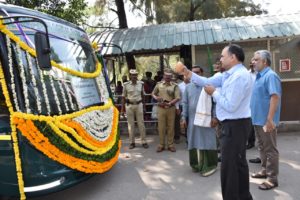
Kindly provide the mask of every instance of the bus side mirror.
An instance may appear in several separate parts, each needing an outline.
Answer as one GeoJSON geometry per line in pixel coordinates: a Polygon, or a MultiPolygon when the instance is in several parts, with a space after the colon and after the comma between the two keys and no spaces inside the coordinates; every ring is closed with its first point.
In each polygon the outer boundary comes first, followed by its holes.
{"type": "Polygon", "coordinates": [[[34,37],[35,39],[35,44],[37,59],[39,67],[43,70],[51,70],[52,65],[51,67],[50,54],[50,48],[49,39],[45,33],[37,32],[36,32],[34,37]]]}

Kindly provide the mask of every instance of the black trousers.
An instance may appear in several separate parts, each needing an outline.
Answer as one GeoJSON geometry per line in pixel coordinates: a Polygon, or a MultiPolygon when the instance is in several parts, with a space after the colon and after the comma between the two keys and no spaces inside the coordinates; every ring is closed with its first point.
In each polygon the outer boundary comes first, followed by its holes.
{"type": "Polygon", "coordinates": [[[222,195],[224,200],[253,200],[249,188],[249,171],[248,164],[246,158],[246,145],[248,136],[252,126],[250,117],[244,119],[230,120],[226,120],[222,121],[221,142],[221,153],[222,157],[221,170],[221,179],[222,195]]]}
{"type": "Polygon", "coordinates": [[[248,137],[248,143],[249,145],[253,145],[254,147],[255,143],[255,138],[256,140],[255,136],[255,132],[253,124],[251,127],[251,130],[248,137]]]}
{"type": "MultiPolygon", "coordinates": [[[[175,117],[175,121],[174,126],[175,124],[174,131],[174,140],[178,140],[180,139],[181,131],[180,126],[181,114],[178,115],[176,112],[175,117]]],[[[182,112],[182,109],[180,109],[180,112],[182,112]]]]}

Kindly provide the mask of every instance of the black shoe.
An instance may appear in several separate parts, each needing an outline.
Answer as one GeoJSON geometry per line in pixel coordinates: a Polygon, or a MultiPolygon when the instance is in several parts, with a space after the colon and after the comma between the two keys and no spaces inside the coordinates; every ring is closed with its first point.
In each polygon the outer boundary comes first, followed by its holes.
{"type": "Polygon", "coordinates": [[[256,158],[254,159],[249,159],[250,164],[251,163],[255,163],[257,164],[261,163],[261,159],[260,158],[256,158]]]}
{"type": "Polygon", "coordinates": [[[131,143],[129,147],[129,149],[134,149],[135,147],[135,143],[131,143]]]}
{"type": "Polygon", "coordinates": [[[253,144],[247,144],[247,147],[245,148],[250,149],[252,148],[256,145],[253,144]]]}
{"type": "Polygon", "coordinates": [[[149,145],[146,143],[142,144],[142,145],[145,149],[149,148],[149,145]]]}

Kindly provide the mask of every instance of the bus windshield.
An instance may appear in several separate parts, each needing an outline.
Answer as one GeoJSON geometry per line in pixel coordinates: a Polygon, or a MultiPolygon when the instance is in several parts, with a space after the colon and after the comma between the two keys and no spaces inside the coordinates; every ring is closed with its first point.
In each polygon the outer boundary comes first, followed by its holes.
{"type": "MultiPolygon", "coordinates": [[[[95,70],[95,66],[96,60],[89,40],[87,35],[84,31],[59,23],[47,20],[44,20],[47,25],[49,34],[51,50],[51,59],[65,67],[82,72],[92,72],[95,70]]],[[[34,49],[34,41],[33,36],[36,31],[45,32],[45,28],[41,23],[35,22],[29,22],[24,23],[20,23],[10,24],[8,27],[25,42],[34,49]]]]}
{"type": "MultiPolygon", "coordinates": [[[[17,103],[23,105],[19,109],[24,112],[37,114],[54,115],[72,112],[93,105],[98,105],[102,103],[101,95],[97,78],[90,79],[77,77],[59,69],[54,67],[48,72],[43,71],[38,67],[36,59],[28,55],[24,49],[19,49],[17,44],[12,41],[10,43],[12,54],[15,54],[16,61],[19,70],[15,70],[15,76],[20,76],[21,81],[27,84],[18,84],[20,87],[19,91],[22,91],[22,94],[17,93],[17,103]],[[22,67],[25,73],[22,73],[22,67]]],[[[51,52],[51,60],[65,68],[71,69],[80,72],[86,72],[90,73],[96,71],[96,58],[87,35],[84,31],[73,27],[51,21],[45,21],[48,28],[51,52]]],[[[30,47],[34,48],[34,34],[38,31],[42,32],[46,29],[38,22],[22,23],[16,23],[8,25],[9,29],[30,47]]]]}

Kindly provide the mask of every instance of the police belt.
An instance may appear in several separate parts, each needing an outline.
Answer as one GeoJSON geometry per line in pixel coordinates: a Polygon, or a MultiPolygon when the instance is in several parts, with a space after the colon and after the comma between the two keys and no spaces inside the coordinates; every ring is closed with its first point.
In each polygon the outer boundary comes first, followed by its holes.
{"type": "Polygon", "coordinates": [[[142,101],[143,100],[137,101],[132,102],[127,99],[126,100],[127,105],[128,104],[137,105],[141,103],[142,101]]]}
{"type": "Polygon", "coordinates": [[[166,101],[165,99],[162,103],[158,103],[158,106],[162,108],[166,108],[164,109],[169,108],[170,108],[174,106],[175,105],[167,105],[163,103],[168,103],[171,101],[166,101]]]}

